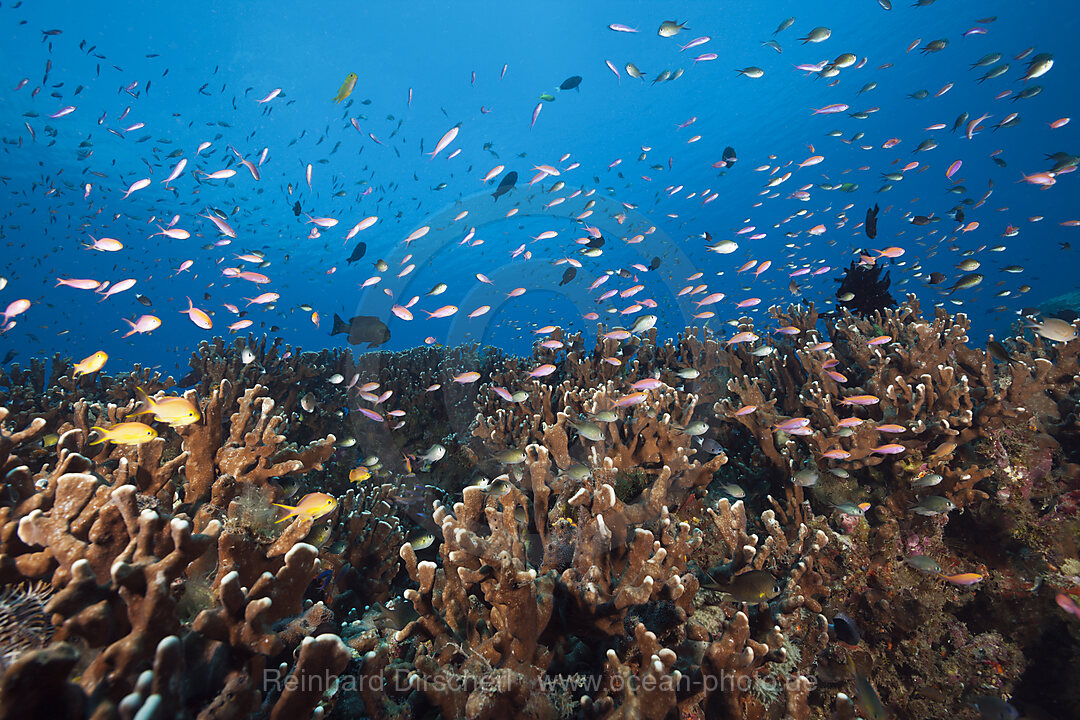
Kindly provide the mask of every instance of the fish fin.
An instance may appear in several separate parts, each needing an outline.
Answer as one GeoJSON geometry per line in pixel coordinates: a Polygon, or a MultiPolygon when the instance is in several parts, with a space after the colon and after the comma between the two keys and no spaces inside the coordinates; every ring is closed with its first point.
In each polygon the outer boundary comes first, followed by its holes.
{"type": "Polygon", "coordinates": [[[102,436],[97,439],[89,442],[88,445],[94,445],[99,444],[105,442],[107,436],[107,432],[105,429],[98,426],[92,426],[90,430],[95,430],[99,432],[102,436]]]}
{"type": "Polygon", "coordinates": [[[339,315],[336,312],[334,315],[331,335],[341,334],[344,333],[346,334],[350,332],[350,325],[341,319],[339,315]]]}
{"type": "Polygon", "coordinates": [[[293,506],[289,506],[276,503],[270,503],[273,505],[290,511],[287,515],[275,521],[275,524],[283,522],[289,519],[289,518],[299,516],[299,512],[296,512],[297,508],[293,506]]]}
{"type": "Polygon", "coordinates": [[[127,416],[130,417],[151,413],[154,411],[154,404],[153,402],[143,388],[137,386],[136,389],[137,396],[140,402],[140,406],[133,412],[127,416]]]}

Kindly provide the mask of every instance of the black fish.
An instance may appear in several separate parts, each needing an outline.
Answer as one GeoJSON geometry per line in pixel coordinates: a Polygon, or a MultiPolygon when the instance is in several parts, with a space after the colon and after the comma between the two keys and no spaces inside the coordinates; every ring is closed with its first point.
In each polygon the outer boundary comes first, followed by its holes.
{"type": "Polygon", "coordinates": [[[725,162],[727,167],[731,167],[735,164],[737,159],[735,150],[729,146],[724,149],[722,157],[723,161],[725,162]]]}
{"type": "Polygon", "coordinates": [[[606,241],[602,236],[598,237],[594,237],[590,236],[588,241],[585,245],[589,248],[602,248],[606,241]]]}
{"type": "Polygon", "coordinates": [[[335,313],[331,335],[347,334],[349,343],[355,345],[367,342],[369,347],[377,346],[389,341],[391,334],[386,324],[374,316],[355,316],[347,323],[335,313]]]}
{"type": "Polygon", "coordinates": [[[0,361],[0,364],[6,364],[12,361],[17,354],[17,351],[13,350],[9,350],[5,355],[2,361],[0,361]]]}
{"type": "Polygon", "coordinates": [[[945,280],[946,278],[945,274],[938,272],[933,272],[929,274],[928,283],[930,285],[934,285],[939,284],[945,280]]]}
{"type": "Polygon", "coordinates": [[[838,640],[849,645],[858,645],[861,639],[861,635],[858,627],[854,620],[843,612],[837,612],[832,623],[830,623],[830,628],[838,640]]]}
{"type": "Polygon", "coordinates": [[[660,267],[662,261],[659,256],[655,256],[650,263],[649,268],[650,271],[654,271],[660,267]]]}
{"type": "Polygon", "coordinates": [[[877,232],[877,215],[879,211],[879,207],[876,203],[873,208],[868,208],[866,214],[864,226],[865,232],[868,238],[872,239],[876,238],[877,232]]]}
{"type": "Polygon", "coordinates": [[[299,201],[295,201],[293,208],[294,215],[298,218],[302,210],[299,201]]]}
{"type": "Polygon", "coordinates": [[[493,197],[497,203],[499,197],[507,193],[513,188],[517,181],[518,176],[515,170],[504,175],[493,194],[493,197]]]}
{"type": "Polygon", "coordinates": [[[561,90],[577,89],[582,81],[582,76],[572,76],[564,81],[559,87],[560,91],[561,90]]]}
{"type": "Polygon", "coordinates": [[[347,261],[350,264],[363,258],[366,252],[366,243],[361,241],[357,243],[352,253],[347,261]]]}
{"type": "Polygon", "coordinates": [[[138,302],[147,307],[152,307],[152,302],[149,298],[144,295],[136,294],[136,298],[138,302]]]}
{"type": "Polygon", "coordinates": [[[178,386],[187,387],[198,383],[202,377],[202,371],[196,368],[190,371],[178,380],[178,386]]]}
{"type": "Polygon", "coordinates": [[[372,607],[387,624],[397,629],[402,629],[411,622],[419,617],[419,613],[415,611],[412,604],[403,600],[399,599],[391,606],[378,602],[373,603],[372,607]]]}
{"type": "Polygon", "coordinates": [[[992,340],[987,343],[987,351],[990,356],[1002,362],[1012,363],[1014,359],[1004,346],[998,341],[992,340]]]}
{"type": "Polygon", "coordinates": [[[931,221],[931,216],[915,216],[911,219],[911,223],[918,226],[923,226],[928,225],[931,221]]]}
{"type": "Polygon", "coordinates": [[[559,285],[562,286],[568,283],[573,280],[576,276],[577,269],[572,266],[567,268],[564,272],[562,279],[559,285]]]}

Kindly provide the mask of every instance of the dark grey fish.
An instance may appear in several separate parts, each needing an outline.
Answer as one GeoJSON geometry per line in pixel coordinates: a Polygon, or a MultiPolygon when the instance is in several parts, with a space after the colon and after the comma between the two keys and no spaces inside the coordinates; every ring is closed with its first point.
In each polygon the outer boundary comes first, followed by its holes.
{"type": "Polygon", "coordinates": [[[864,228],[867,236],[871,239],[876,238],[877,230],[877,217],[879,210],[878,203],[872,208],[868,208],[865,219],[864,228]]]}
{"type": "Polygon", "coordinates": [[[1016,708],[1006,701],[1000,698],[991,696],[981,696],[974,699],[973,704],[985,720],[1016,720],[1019,716],[1019,712],[1016,708]]]}
{"type": "Polygon", "coordinates": [[[571,266],[567,268],[564,272],[562,279],[558,285],[562,286],[570,282],[576,277],[577,269],[571,266]]]}
{"type": "Polygon", "coordinates": [[[415,610],[412,604],[402,599],[398,599],[388,605],[378,602],[372,603],[372,607],[381,618],[396,629],[401,630],[409,623],[419,618],[419,614],[415,610]]]}
{"type": "Polygon", "coordinates": [[[357,316],[350,319],[346,324],[335,312],[331,336],[339,334],[347,334],[349,344],[357,345],[366,342],[370,348],[380,345],[388,341],[391,335],[390,331],[386,324],[374,316],[357,316]]]}
{"type": "Polygon", "coordinates": [[[861,639],[861,634],[855,621],[843,612],[837,612],[833,620],[830,624],[830,628],[837,639],[849,645],[857,645],[861,639]]]}
{"type": "Polygon", "coordinates": [[[493,197],[497,203],[498,198],[511,190],[517,182],[518,176],[515,170],[504,175],[493,194],[493,197]]]}
{"type": "Polygon", "coordinates": [[[572,76],[564,81],[559,87],[560,91],[561,90],[577,89],[582,81],[582,76],[572,76]]]}
{"type": "Polygon", "coordinates": [[[987,352],[994,358],[1002,362],[1012,363],[1014,359],[1004,346],[998,341],[992,340],[987,343],[987,352]]]}
{"type": "Polygon", "coordinates": [[[357,243],[347,261],[350,264],[363,258],[367,248],[366,243],[361,241],[357,243]]]}

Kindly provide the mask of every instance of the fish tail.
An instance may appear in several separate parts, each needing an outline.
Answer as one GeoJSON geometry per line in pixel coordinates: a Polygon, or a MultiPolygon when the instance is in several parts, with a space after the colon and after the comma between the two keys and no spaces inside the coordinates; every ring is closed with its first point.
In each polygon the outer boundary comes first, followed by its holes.
{"type": "Polygon", "coordinates": [[[276,503],[270,503],[273,505],[290,511],[287,515],[275,521],[275,524],[283,522],[294,516],[298,516],[298,513],[296,511],[296,507],[292,506],[288,506],[276,503]]]}
{"type": "Polygon", "coordinates": [[[140,402],[140,404],[135,411],[129,414],[129,417],[139,415],[151,413],[154,411],[154,403],[142,387],[137,386],[136,388],[137,396],[140,402]]]}
{"type": "Polygon", "coordinates": [[[98,426],[92,426],[90,430],[96,430],[102,435],[98,439],[90,441],[88,444],[90,445],[94,445],[102,443],[107,439],[107,430],[98,426]]]}
{"type": "Polygon", "coordinates": [[[332,335],[340,334],[349,332],[349,325],[344,321],[335,313],[333,319],[333,324],[331,334],[332,335]]]}

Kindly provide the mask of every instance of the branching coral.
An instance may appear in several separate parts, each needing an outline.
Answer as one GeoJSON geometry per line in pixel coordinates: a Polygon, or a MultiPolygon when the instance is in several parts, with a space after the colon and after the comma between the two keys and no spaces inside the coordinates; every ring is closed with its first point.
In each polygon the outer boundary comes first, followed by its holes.
{"type": "MultiPolygon", "coordinates": [[[[13,598],[34,580],[39,612],[22,629],[42,631],[14,642],[0,685],[0,713],[16,718],[60,697],[57,717],[122,717],[163,712],[206,718],[320,716],[534,718],[823,717],[825,704],[851,718],[849,654],[895,713],[927,714],[928,697],[897,690],[927,668],[940,678],[937,704],[957,711],[969,700],[961,688],[999,695],[1016,689],[1026,666],[1019,647],[1064,640],[1034,620],[986,620],[1057,612],[1052,598],[1080,582],[1075,537],[1080,491],[1076,450],[1080,344],[1011,337],[990,353],[969,346],[967,317],[938,311],[927,321],[912,297],[898,308],[859,318],[842,310],[823,335],[815,308],[770,309],[783,332],[764,352],[693,328],[664,343],[655,333],[605,332],[593,343],[558,329],[527,358],[510,358],[472,346],[392,353],[302,352],[262,338],[206,343],[193,358],[186,397],[203,418],[138,446],[90,445],[91,427],[122,421],[134,410],[134,386],[156,393],[175,384],[142,368],[118,377],[71,378],[62,358],[3,374],[15,412],[0,409],[0,578],[13,598]],[[271,503],[296,503],[311,492],[329,492],[338,501],[328,514],[299,514],[284,523],[271,503]],[[857,619],[864,639],[854,650],[830,634],[828,619],[842,610],[857,619]],[[748,576],[765,585],[757,596],[733,590],[748,576]],[[396,512],[433,531],[435,549],[396,512]],[[454,383],[456,374],[476,370],[477,383],[454,383]],[[919,506],[930,495],[956,504],[919,506]]],[[[748,317],[737,329],[765,336],[748,317]]]]}

